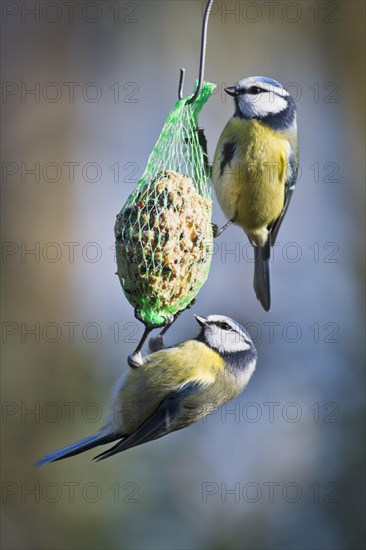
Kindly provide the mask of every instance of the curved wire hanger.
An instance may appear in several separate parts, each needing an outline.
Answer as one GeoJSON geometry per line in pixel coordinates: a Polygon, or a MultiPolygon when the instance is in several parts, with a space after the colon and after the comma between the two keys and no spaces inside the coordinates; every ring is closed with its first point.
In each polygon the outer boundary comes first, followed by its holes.
{"type": "MultiPolygon", "coordinates": [[[[193,96],[188,100],[187,99],[187,104],[192,104],[197,98],[201,90],[204,75],[205,59],[207,36],[207,31],[208,21],[210,13],[210,9],[212,5],[214,0],[208,0],[205,11],[203,20],[201,40],[200,61],[198,83],[197,88],[193,96]]],[[[180,72],[180,76],[178,90],[178,96],[179,100],[183,99],[183,91],[185,76],[185,69],[181,67],[180,72]]]]}

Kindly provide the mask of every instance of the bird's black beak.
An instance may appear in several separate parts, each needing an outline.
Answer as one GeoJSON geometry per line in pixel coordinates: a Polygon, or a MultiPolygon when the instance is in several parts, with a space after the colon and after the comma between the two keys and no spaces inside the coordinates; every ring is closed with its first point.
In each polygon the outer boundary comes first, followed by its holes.
{"type": "Polygon", "coordinates": [[[201,327],[205,327],[206,323],[207,323],[207,319],[198,315],[194,315],[197,321],[200,325],[201,327]]]}
{"type": "Polygon", "coordinates": [[[234,97],[238,95],[238,92],[235,86],[231,86],[224,89],[227,94],[234,97]]]}

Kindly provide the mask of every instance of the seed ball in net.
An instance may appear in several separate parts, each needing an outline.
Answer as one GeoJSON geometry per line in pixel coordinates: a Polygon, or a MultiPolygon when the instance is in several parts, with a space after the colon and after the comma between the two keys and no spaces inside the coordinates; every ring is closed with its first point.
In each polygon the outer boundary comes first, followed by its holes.
{"type": "Polygon", "coordinates": [[[150,318],[150,312],[162,314],[162,325],[166,317],[183,309],[191,302],[206,279],[209,266],[209,249],[212,237],[211,220],[211,202],[203,197],[197,192],[191,179],[172,170],[159,171],[155,179],[139,186],[137,194],[133,195],[133,200],[128,200],[124,208],[117,217],[115,228],[118,275],[127,298],[134,307],[140,308],[142,317],[150,318]]]}

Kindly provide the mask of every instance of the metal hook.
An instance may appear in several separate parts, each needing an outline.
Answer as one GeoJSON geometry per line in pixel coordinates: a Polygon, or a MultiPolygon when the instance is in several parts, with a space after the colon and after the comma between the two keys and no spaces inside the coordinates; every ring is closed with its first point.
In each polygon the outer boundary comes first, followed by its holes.
{"type": "MultiPolygon", "coordinates": [[[[200,92],[201,91],[204,73],[207,33],[208,20],[210,13],[210,9],[214,0],[208,0],[205,11],[202,27],[201,43],[200,62],[198,82],[197,88],[193,96],[187,101],[187,105],[193,103],[197,98],[200,92]]],[[[183,99],[183,90],[185,75],[185,69],[181,67],[180,74],[179,84],[178,91],[178,97],[180,100],[183,99]]]]}

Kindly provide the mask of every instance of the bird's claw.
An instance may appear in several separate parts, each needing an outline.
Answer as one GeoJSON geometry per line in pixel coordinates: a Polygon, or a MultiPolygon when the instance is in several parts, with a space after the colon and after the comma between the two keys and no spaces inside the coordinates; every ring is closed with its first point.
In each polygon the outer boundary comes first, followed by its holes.
{"type": "Polygon", "coordinates": [[[215,224],[212,223],[211,226],[212,224],[213,237],[215,238],[221,235],[231,224],[235,223],[235,222],[237,218],[237,214],[236,213],[234,217],[233,217],[220,228],[215,224]]]}
{"type": "Polygon", "coordinates": [[[164,348],[164,343],[163,336],[159,334],[159,335],[153,338],[150,338],[149,343],[149,348],[151,352],[154,352],[159,351],[164,348]]]}
{"type": "Polygon", "coordinates": [[[212,225],[213,238],[214,238],[218,237],[221,233],[221,231],[217,224],[212,223],[211,225],[212,225]]]}
{"type": "Polygon", "coordinates": [[[134,369],[139,367],[143,365],[144,362],[143,359],[142,355],[140,351],[136,352],[135,352],[131,355],[129,355],[127,361],[130,368],[134,369]]]}

